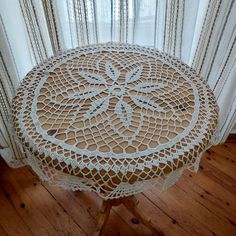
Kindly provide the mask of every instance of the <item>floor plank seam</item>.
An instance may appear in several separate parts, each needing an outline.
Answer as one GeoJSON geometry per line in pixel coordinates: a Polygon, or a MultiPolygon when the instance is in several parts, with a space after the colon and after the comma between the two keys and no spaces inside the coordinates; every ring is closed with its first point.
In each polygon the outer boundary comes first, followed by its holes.
{"type": "Polygon", "coordinates": [[[79,229],[85,233],[85,235],[89,235],[84,231],[83,227],[82,229],[81,227],[76,221],[70,214],[68,214],[67,210],[63,207],[61,203],[59,203],[52,193],[45,187],[43,183],[41,183],[42,187],[44,187],[44,188],[51,196],[60,207],[62,210],[63,208],[63,210],[73,221],[79,228],[79,229]]]}

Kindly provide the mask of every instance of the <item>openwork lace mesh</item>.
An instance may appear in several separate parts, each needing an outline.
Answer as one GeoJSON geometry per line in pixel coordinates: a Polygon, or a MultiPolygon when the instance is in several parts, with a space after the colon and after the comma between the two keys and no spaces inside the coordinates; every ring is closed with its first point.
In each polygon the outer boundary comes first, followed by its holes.
{"type": "Polygon", "coordinates": [[[217,125],[217,111],[215,99],[210,89],[191,68],[176,59],[158,51],[134,45],[109,43],[84,47],[71,50],[52,58],[33,69],[26,77],[22,83],[14,100],[13,107],[13,119],[17,137],[28,157],[27,161],[42,179],[69,189],[95,191],[105,199],[126,196],[142,191],[147,187],[156,184],[162,188],[167,188],[176,181],[185,168],[197,170],[202,152],[209,147],[217,125]]]}

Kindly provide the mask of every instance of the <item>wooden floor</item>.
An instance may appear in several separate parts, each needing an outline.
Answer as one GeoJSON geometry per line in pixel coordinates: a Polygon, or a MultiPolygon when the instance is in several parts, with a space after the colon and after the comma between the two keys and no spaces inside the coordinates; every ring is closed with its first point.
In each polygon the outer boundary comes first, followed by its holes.
{"type": "MultiPolygon", "coordinates": [[[[202,160],[199,172],[197,174],[186,171],[177,184],[169,189],[164,193],[158,194],[155,188],[150,191],[137,195],[144,212],[152,218],[155,224],[159,226],[165,235],[181,236],[188,235],[204,235],[236,236],[236,143],[227,143],[211,149],[207,152],[202,160]]],[[[46,235],[92,235],[96,224],[96,219],[101,201],[95,194],[90,193],[65,191],[56,187],[52,187],[45,183],[41,183],[30,168],[10,169],[1,159],[0,164],[0,235],[24,236],[33,235],[45,236],[46,235]]],[[[122,205],[113,209],[103,234],[111,236],[116,235],[126,235],[130,236],[137,235],[151,235],[150,231],[134,220],[132,221],[132,216],[122,205]]]]}

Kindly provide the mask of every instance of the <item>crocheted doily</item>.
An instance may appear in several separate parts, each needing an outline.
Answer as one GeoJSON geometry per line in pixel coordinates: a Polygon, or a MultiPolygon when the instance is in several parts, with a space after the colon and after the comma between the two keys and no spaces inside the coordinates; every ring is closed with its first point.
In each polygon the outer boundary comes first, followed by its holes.
{"type": "Polygon", "coordinates": [[[185,168],[192,169],[197,169],[202,152],[209,146],[217,124],[217,109],[214,97],[210,89],[191,68],[176,59],[156,50],[133,45],[110,43],[83,47],[71,50],[54,57],[34,68],[23,81],[13,102],[13,118],[17,137],[28,155],[28,162],[43,180],[75,190],[86,190],[95,191],[104,198],[113,198],[130,195],[142,191],[145,187],[155,183],[165,188],[173,184],[185,168]]]}

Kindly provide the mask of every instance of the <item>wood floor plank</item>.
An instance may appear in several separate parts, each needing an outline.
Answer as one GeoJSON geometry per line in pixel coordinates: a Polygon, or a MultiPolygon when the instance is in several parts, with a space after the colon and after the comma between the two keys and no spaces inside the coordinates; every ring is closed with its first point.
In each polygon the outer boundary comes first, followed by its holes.
{"type": "Polygon", "coordinates": [[[6,232],[0,222],[0,235],[3,236],[8,236],[7,232],[6,232]]]}
{"type": "Polygon", "coordinates": [[[180,235],[186,236],[188,235],[186,231],[179,225],[177,224],[176,223],[172,217],[173,216],[168,216],[165,212],[150,201],[149,198],[146,197],[146,193],[144,194],[139,194],[138,193],[137,198],[142,206],[143,210],[143,213],[150,217],[151,218],[154,225],[155,226],[161,230],[164,234],[165,235],[171,235],[169,236],[180,235]]]}
{"type": "MultiPolygon", "coordinates": [[[[70,191],[65,191],[57,187],[50,186],[50,187],[45,183],[43,183],[43,186],[53,195],[57,202],[61,202],[60,203],[67,212],[80,226],[87,235],[91,235],[92,234],[95,227],[96,223],[95,219],[92,217],[89,211],[91,207],[87,205],[83,206],[76,201],[75,200],[71,195],[75,194],[74,193],[70,191]],[[90,225],[90,227],[87,226],[90,225]]],[[[95,207],[97,206],[92,206],[95,207]]]]}
{"type": "MultiPolygon", "coordinates": [[[[156,191],[157,190],[153,189],[150,191],[145,192],[145,195],[159,208],[172,219],[172,223],[175,225],[179,225],[182,228],[187,232],[187,235],[211,235],[211,234],[210,230],[205,227],[198,219],[194,218],[188,210],[188,209],[182,207],[182,203],[180,203],[175,199],[175,195],[171,196],[171,194],[164,193],[157,195],[156,196],[156,191]]],[[[183,235],[181,234],[176,234],[179,235],[183,235]]],[[[175,233],[175,231],[172,232],[175,233]]]]}
{"type": "MultiPolygon", "coordinates": [[[[217,205],[223,212],[221,213],[228,213],[236,216],[236,206],[235,195],[233,194],[221,185],[217,183],[210,178],[207,177],[201,169],[197,174],[192,174],[192,178],[190,178],[188,174],[184,174],[181,178],[181,180],[177,182],[177,186],[180,186],[188,191],[193,194],[198,201],[207,200],[207,202],[204,202],[206,205],[211,203],[215,206],[217,205]]],[[[217,207],[216,210],[218,209],[217,207]]]]}
{"type": "MultiPolygon", "coordinates": [[[[76,225],[68,214],[59,206],[57,204],[48,192],[44,188],[41,184],[35,185],[35,180],[33,175],[30,175],[30,172],[28,168],[23,168],[22,170],[18,169],[11,172],[12,176],[6,175],[13,185],[14,183],[15,190],[19,196],[20,201],[15,197],[13,200],[14,204],[18,204],[20,209],[21,209],[20,214],[23,219],[28,219],[26,223],[33,232],[37,235],[68,235],[85,235],[81,229],[76,225]],[[28,211],[31,215],[26,215],[28,211]],[[31,228],[35,225],[36,229],[31,228]],[[64,221],[62,226],[61,221],[64,221]],[[32,202],[30,198],[34,199],[32,202]],[[39,218],[41,221],[37,222],[39,218]]],[[[17,196],[14,193],[13,196],[17,196]]],[[[8,190],[10,189],[8,185],[8,190]]],[[[6,182],[5,185],[6,188],[6,182]]]]}
{"type": "MultiPolygon", "coordinates": [[[[227,173],[222,172],[221,169],[219,169],[214,166],[203,157],[201,162],[200,169],[204,175],[208,178],[212,180],[216,183],[220,185],[228,191],[235,195],[236,195],[236,181],[228,175],[227,174],[227,173]]],[[[190,172],[189,174],[190,178],[192,175],[190,172]]]]}
{"type": "Polygon", "coordinates": [[[178,203],[181,207],[180,209],[185,212],[186,215],[191,215],[199,222],[203,225],[209,230],[214,233],[215,233],[216,230],[220,235],[229,235],[227,236],[233,235],[235,235],[231,233],[234,231],[234,227],[230,225],[226,224],[219,219],[219,217],[214,214],[207,208],[198,202],[197,202],[189,196],[188,192],[184,189],[182,189],[175,185],[175,186],[171,187],[166,193],[165,197],[169,196],[169,200],[173,202],[175,202],[176,206],[178,203]]]}
{"type": "MultiPolygon", "coordinates": [[[[83,231],[73,220],[70,215],[68,215],[66,211],[58,204],[52,196],[39,182],[37,183],[38,178],[32,175],[28,168],[24,168],[20,173],[14,172],[14,176],[18,179],[18,182],[22,185],[20,187],[27,186],[27,191],[30,195],[33,200],[35,206],[48,221],[53,227],[57,235],[62,235],[60,236],[69,235],[87,235],[83,231]]],[[[55,235],[55,232],[49,232],[48,235],[55,235]]]]}
{"type": "Polygon", "coordinates": [[[218,148],[208,150],[205,155],[206,157],[205,161],[219,169],[223,172],[228,175],[236,181],[236,172],[235,170],[236,166],[236,162],[232,163],[231,159],[229,158],[233,158],[233,156],[229,156],[226,149],[223,145],[220,145],[216,147],[218,148]]]}
{"type": "MultiPolygon", "coordinates": [[[[56,187],[49,186],[46,184],[43,185],[54,195],[55,199],[63,204],[63,206],[73,218],[88,235],[92,235],[95,229],[97,222],[97,218],[101,201],[94,193],[89,193],[77,192],[65,191],[56,187]]],[[[135,231],[133,230],[112,210],[111,214],[108,220],[108,223],[104,229],[104,235],[115,235],[118,233],[121,235],[137,235],[135,231]]]]}
{"type": "Polygon", "coordinates": [[[14,179],[13,179],[8,176],[9,180],[5,182],[3,187],[2,187],[5,193],[9,194],[9,201],[13,204],[19,215],[24,221],[26,225],[30,228],[35,235],[41,235],[56,234],[57,231],[54,228],[48,221],[41,213],[39,210],[27,195],[25,191],[18,186],[14,179]]]}
{"type": "MultiPolygon", "coordinates": [[[[184,181],[178,181],[180,182],[175,185],[177,186],[184,190],[188,194],[188,198],[192,198],[193,199],[198,203],[202,205],[205,208],[211,213],[212,217],[218,218],[221,224],[221,227],[228,228],[228,231],[230,231],[234,232],[235,228],[235,223],[236,215],[234,211],[230,210],[229,205],[226,205],[221,199],[217,199],[216,197],[211,195],[209,191],[204,191],[204,188],[201,188],[195,184],[189,182],[188,184],[186,180],[184,181]]],[[[213,233],[216,227],[211,226],[210,229],[213,233]]],[[[226,234],[229,235],[234,235],[234,233],[230,234],[226,234]]]]}
{"type": "Polygon", "coordinates": [[[27,235],[28,236],[34,235],[33,233],[26,223],[21,217],[18,212],[11,200],[9,199],[10,197],[8,193],[4,191],[4,190],[1,186],[0,191],[0,204],[1,208],[0,215],[0,223],[5,232],[9,235],[12,236],[18,235],[23,236],[27,235]]]}
{"type": "Polygon", "coordinates": [[[113,210],[122,218],[123,222],[126,222],[134,231],[136,236],[137,235],[143,236],[147,236],[151,235],[151,230],[146,227],[139,222],[136,222],[135,220],[136,218],[122,205],[120,205],[116,207],[115,206],[113,210]]]}
{"type": "MultiPolygon", "coordinates": [[[[235,159],[235,155],[234,155],[236,152],[236,142],[229,143],[227,142],[223,144],[222,145],[226,147],[231,154],[233,154],[234,158],[233,156],[234,163],[236,160],[235,159]]],[[[213,148],[213,149],[214,150],[216,147],[213,148]]],[[[236,135],[235,136],[236,138],[236,135]]]]}

